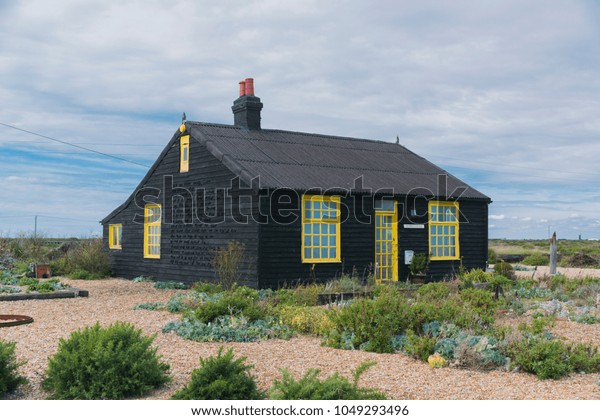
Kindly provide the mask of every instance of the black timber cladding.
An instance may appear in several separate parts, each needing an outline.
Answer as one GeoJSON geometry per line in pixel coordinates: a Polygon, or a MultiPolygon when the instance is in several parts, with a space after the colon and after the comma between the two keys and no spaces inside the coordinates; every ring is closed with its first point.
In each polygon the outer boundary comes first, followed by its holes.
{"type": "MultiPolygon", "coordinates": [[[[179,132],[169,143],[159,159],[138,187],[137,191],[153,188],[164,192],[164,182],[172,177],[175,196],[172,200],[173,212],[173,223],[164,223],[166,213],[172,203],[163,203],[163,196],[145,200],[163,205],[163,223],[161,223],[161,259],[144,258],[143,244],[144,240],[143,223],[135,222],[136,216],[138,221],[142,221],[143,207],[137,206],[141,199],[134,192],[125,203],[103,220],[104,228],[104,237],[108,238],[108,224],[122,223],[123,227],[122,234],[122,250],[108,250],[114,274],[121,277],[131,278],[143,275],[152,277],[156,280],[166,281],[170,280],[189,282],[214,280],[212,264],[214,250],[226,246],[230,240],[237,240],[246,246],[246,254],[243,270],[251,285],[256,286],[256,279],[258,244],[258,226],[250,219],[246,224],[239,223],[230,217],[222,218],[223,213],[228,214],[231,203],[226,201],[224,206],[216,205],[217,199],[220,203],[224,197],[223,191],[231,186],[231,181],[235,176],[201,144],[195,142],[190,145],[190,170],[186,173],[179,173],[179,132]],[[186,204],[183,196],[177,196],[178,188],[184,188],[189,191],[206,191],[207,213],[211,215],[218,210],[214,217],[202,217],[194,223],[186,223],[183,210],[186,204]]],[[[241,207],[246,212],[253,212],[245,201],[241,207]]],[[[195,195],[192,199],[202,200],[204,195],[195,195]]]]}
{"type": "MultiPolygon", "coordinates": [[[[162,225],[161,260],[143,259],[143,224],[131,224],[135,214],[143,211],[135,204],[135,193],[103,220],[105,237],[108,238],[108,223],[123,223],[123,250],[111,250],[111,259],[116,275],[131,278],[142,274],[151,275],[156,279],[188,281],[211,280],[214,276],[211,264],[212,252],[232,240],[242,241],[247,246],[247,259],[244,269],[250,284],[256,287],[271,287],[314,279],[324,280],[355,269],[362,275],[372,269],[374,258],[374,226],[351,218],[341,225],[341,252],[343,263],[319,263],[315,265],[301,262],[301,221],[299,196],[306,191],[326,190],[328,194],[343,193],[356,187],[356,179],[360,178],[360,188],[354,190],[355,195],[384,189],[402,203],[410,195],[437,195],[440,174],[446,175],[448,199],[458,199],[467,223],[461,223],[459,238],[465,268],[484,267],[487,259],[487,209],[489,198],[425,159],[396,144],[386,142],[276,130],[250,130],[227,125],[187,122],[186,127],[190,137],[190,171],[184,174],[179,173],[179,132],[177,132],[139,185],[138,190],[148,186],[162,189],[165,176],[173,176],[173,188],[204,188],[208,190],[229,188],[233,178],[239,177],[248,185],[258,177],[259,183],[253,185],[256,195],[266,193],[272,203],[285,189],[297,192],[295,201],[297,220],[292,224],[254,223],[241,224],[229,218],[217,227],[208,220],[162,225]]],[[[408,249],[428,253],[427,219],[415,220],[426,226],[422,229],[406,229],[404,225],[416,222],[402,217],[399,221],[399,280],[403,281],[408,273],[403,261],[403,252],[408,249]]],[[[428,273],[429,279],[440,279],[459,268],[460,260],[431,262],[428,273]]],[[[181,214],[181,199],[174,199],[175,215],[181,214]]],[[[245,209],[257,216],[257,200],[245,209]]],[[[418,214],[426,214],[426,202],[422,202],[418,214]]],[[[352,210],[353,201],[345,198],[345,205],[352,210]]],[[[371,216],[372,206],[363,210],[371,216]]],[[[262,211],[266,201],[260,200],[262,211]]]]}

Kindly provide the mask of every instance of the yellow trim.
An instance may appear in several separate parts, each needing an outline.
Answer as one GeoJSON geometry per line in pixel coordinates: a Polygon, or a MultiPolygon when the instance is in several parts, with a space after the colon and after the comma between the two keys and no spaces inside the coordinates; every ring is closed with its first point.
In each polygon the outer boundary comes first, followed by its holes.
{"type": "Polygon", "coordinates": [[[428,228],[429,246],[429,257],[431,261],[440,260],[460,260],[459,233],[459,216],[460,214],[458,202],[439,201],[430,201],[428,205],[428,214],[429,224],[428,228]]]}
{"type": "Polygon", "coordinates": [[[302,195],[302,214],[301,257],[303,263],[330,263],[341,262],[341,233],[340,228],[341,200],[339,196],[307,195],[302,195]],[[335,244],[331,244],[332,238],[335,244]],[[328,257],[322,257],[325,253],[328,257]],[[335,204],[333,207],[329,204],[335,204]]]}
{"type": "Polygon", "coordinates": [[[122,239],[122,224],[109,224],[109,249],[122,249],[121,241],[122,239]]]}
{"type": "Polygon", "coordinates": [[[148,204],[145,206],[144,217],[144,258],[160,259],[161,230],[161,206],[157,204],[148,204]]]}
{"type": "Polygon", "coordinates": [[[387,281],[398,281],[398,220],[397,203],[394,202],[394,211],[375,210],[375,268],[375,278],[376,282],[387,281]],[[391,217],[390,225],[383,226],[381,223],[387,217],[391,217]],[[388,238],[387,234],[391,229],[391,238],[388,238]],[[391,276],[388,275],[388,269],[391,269],[391,276]],[[390,256],[391,261],[387,260],[390,256]],[[392,265],[388,265],[390,261],[392,265]]]}
{"type": "Polygon", "coordinates": [[[189,154],[190,150],[189,139],[189,135],[181,136],[180,141],[180,173],[184,173],[189,171],[189,162],[190,158],[189,154]]]}

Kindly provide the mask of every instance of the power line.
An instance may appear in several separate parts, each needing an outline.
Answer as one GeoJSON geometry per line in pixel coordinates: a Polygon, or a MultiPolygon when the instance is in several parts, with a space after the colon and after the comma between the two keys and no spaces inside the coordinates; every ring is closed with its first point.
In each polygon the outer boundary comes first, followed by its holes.
{"type": "Polygon", "coordinates": [[[77,148],[106,157],[110,158],[115,159],[129,163],[147,168],[150,168],[147,165],[120,157],[102,152],[75,144],[44,135],[23,129],[17,127],[12,125],[0,122],[0,125],[19,131],[23,132],[46,139],[66,145],[77,148]]]}

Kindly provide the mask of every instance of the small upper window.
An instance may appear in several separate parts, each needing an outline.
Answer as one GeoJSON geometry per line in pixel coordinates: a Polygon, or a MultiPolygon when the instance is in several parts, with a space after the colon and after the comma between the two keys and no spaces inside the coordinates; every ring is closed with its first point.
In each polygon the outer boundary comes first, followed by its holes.
{"type": "Polygon", "coordinates": [[[189,142],[189,135],[181,136],[180,141],[180,173],[189,172],[189,149],[190,151],[189,142]]]}
{"type": "Polygon", "coordinates": [[[109,249],[122,249],[121,243],[122,237],[122,224],[109,224],[109,249]]]}

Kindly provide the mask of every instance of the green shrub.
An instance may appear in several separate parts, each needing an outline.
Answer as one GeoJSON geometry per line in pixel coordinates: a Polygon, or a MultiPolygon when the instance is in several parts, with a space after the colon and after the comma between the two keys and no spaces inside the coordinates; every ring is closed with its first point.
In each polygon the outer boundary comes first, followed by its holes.
{"type": "Polygon", "coordinates": [[[392,286],[383,287],[375,299],[360,298],[345,306],[339,307],[332,311],[330,317],[333,323],[333,327],[325,342],[330,346],[337,348],[348,348],[348,344],[355,348],[381,353],[390,353],[394,351],[392,344],[392,337],[402,332],[412,325],[413,319],[409,305],[404,297],[392,286]],[[352,337],[351,343],[344,343],[348,337],[352,337]]]}
{"type": "Polygon", "coordinates": [[[330,316],[333,326],[325,341],[327,345],[337,348],[353,348],[382,353],[389,353],[395,351],[394,337],[401,335],[410,329],[419,336],[425,333],[423,326],[431,323],[449,321],[461,328],[470,328],[476,331],[484,331],[494,324],[494,314],[497,303],[490,292],[476,289],[467,289],[458,294],[451,295],[448,286],[442,283],[430,283],[418,289],[416,301],[410,302],[393,287],[389,286],[381,290],[375,299],[360,298],[345,306],[334,309],[330,316]]]}
{"type": "Polygon", "coordinates": [[[256,400],[265,398],[265,394],[258,389],[255,379],[248,372],[254,366],[245,364],[246,357],[234,359],[234,354],[231,348],[224,354],[221,346],[216,357],[200,358],[200,367],[194,370],[190,381],[187,386],[174,394],[171,399],[180,400],[256,400]]]}
{"type": "Polygon", "coordinates": [[[450,296],[450,289],[447,283],[441,282],[436,282],[432,283],[426,284],[418,288],[416,293],[419,300],[426,301],[440,301],[445,299],[450,296]]]}
{"type": "Polygon", "coordinates": [[[526,265],[535,266],[545,266],[549,264],[549,258],[547,255],[541,254],[537,253],[539,254],[535,254],[529,255],[522,260],[522,264],[526,265]]]}
{"type": "MultiPolygon", "coordinates": [[[[457,301],[457,305],[462,303],[463,307],[456,319],[455,318],[454,323],[462,327],[474,327],[477,325],[483,328],[493,325],[495,311],[498,304],[491,293],[485,290],[475,289],[467,289],[460,292],[457,301]],[[472,322],[475,325],[468,325],[472,322]]],[[[451,321],[451,319],[445,319],[451,321]]]]}
{"type": "Polygon", "coordinates": [[[7,392],[13,392],[18,386],[27,382],[25,378],[18,374],[17,370],[25,362],[17,362],[15,354],[15,349],[16,343],[0,340],[0,396],[7,392]]]}
{"type": "Polygon", "coordinates": [[[50,266],[52,275],[58,276],[62,276],[68,274],[67,271],[68,263],[67,258],[63,257],[50,261],[50,266]]]}
{"type": "Polygon", "coordinates": [[[223,290],[223,286],[222,288],[221,284],[216,283],[202,282],[198,282],[193,284],[192,289],[197,292],[200,292],[208,294],[214,294],[221,293],[223,290]]]}
{"type": "Polygon", "coordinates": [[[512,280],[515,280],[516,278],[514,271],[514,270],[511,264],[503,261],[500,261],[494,265],[494,273],[505,277],[512,280]]]}
{"type": "Polygon", "coordinates": [[[90,279],[97,279],[109,277],[111,273],[110,263],[108,255],[103,248],[103,243],[101,238],[79,241],[67,254],[67,267],[70,278],[90,279]]]}
{"type": "Polygon", "coordinates": [[[488,264],[495,264],[497,261],[497,255],[495,251],[491,248],[488,248],[488,264]]]}
{"type": "Polygon", "coordinates": [[[60,339],[57,353],[49,358],[44,388],[52,392],[51,399],[120,399],[139,396],[171,380],[165,373],[169,368],[156,353],[157,349],[151,347],[154,337],[143,336],[142,331],[127,323],[117,322],[104,329],[99,324],[72,332],[68,339],[60,339]]]}
{"type": "Polygon", "coordinates": [[[492,275],[486,272],[480,268],[476,268],[461,275],[460,280],[466,283],[485,283],[491,281],[492,275]]]}
{"type": "Polygon", "coordinates": [[[415,334],[410,330],[406,334],[407,339],[407,343],[404,345],[403,350],[405,353],[415,358],[426,362],[429,356],[434,353],[434,349],[437,341],[436,338],[426,335],[419,336],[415,334]]]}
{"type": "Polygon", "coordinates": [[[525,336],[520,340],[513,342],[508,349],[508,354],[516,365],[520,366],[525,372],[533,373],[541,379],[558,379],[569,374],[573,371],[573,367],[569,360],[569,354],[564,344],[558,340],[549,340],[540,336],[525,336]]]}
{"type": "Polygon", "coordinates": [[[268,299],[269,303],[275,306],[279,305],[308,306],[315,306],[319,304],[319,294],[324,291],[324,285],[309,284],[307,285],[298,285],[292,289],[277,289],[272,296],[268,299]]]}
{"type": "Polygon", "coordinates": [[[230,315],[240,315],[251,321],[258,320],[266,315],[264,310],[259,303],[260,299],[259,292],[246,286],[237,286],[233,285],[231,289],[223,293],[219,300],[205,302],[193,311],[192,317],[202,322],[207,323],[212,321],[220,317],[230,315]]]}
{"type": "Polygon", "coordinates": [[[571,364],[573,365],[573,370],[576,372],[595,373],[600,371],[600,353],[598,352],[598,348],[588,344],[578,343],[568,345],[568,350],[571,364]]]}
{"type": "Polygon", "coordinates": [[[282,379],[274,381],[269,393],[270,399],[277,400],[382,400],[387,399],[386,395],[374,389],[368,388],[362,388],[358,386],[358,382],[362,374],[368,369],[376,363],[374,362],[364,362],[353,373],[353,383],[346,378],[341,376],[336,372],[323,380],[317,378],[321,370],[309,369],[301,379],[297,380],[285,369],[282,370],[282,379]]]}

